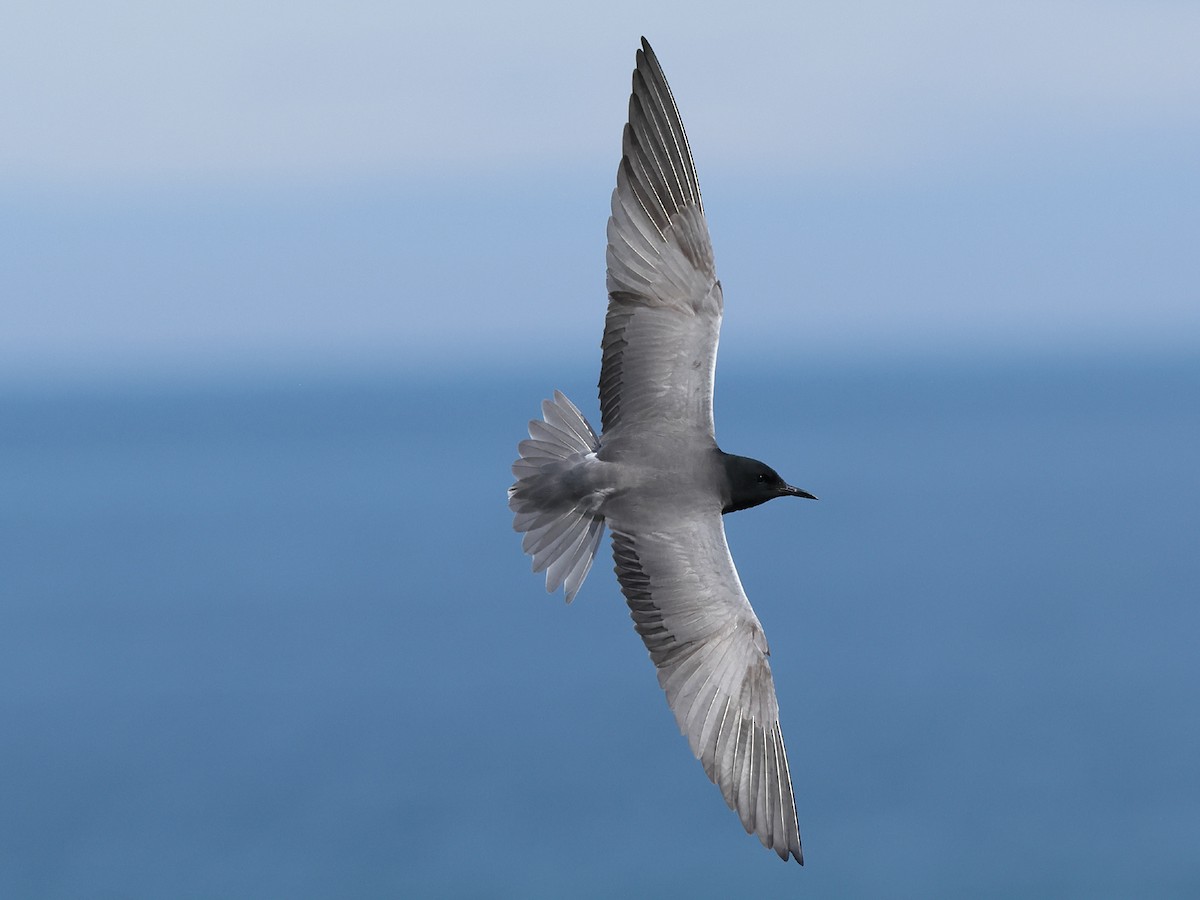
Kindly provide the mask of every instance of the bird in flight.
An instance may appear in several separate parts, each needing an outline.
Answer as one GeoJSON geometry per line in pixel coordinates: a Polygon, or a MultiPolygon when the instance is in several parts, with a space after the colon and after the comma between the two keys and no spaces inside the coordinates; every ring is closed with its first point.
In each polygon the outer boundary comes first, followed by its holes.
{"type": "Polygon", "coordinates": [[[542,404],[543,419],[529,422],[529,439],[521,441],[508,502],[535,572],[545,571],[548,592],[562,587],[570,603],[589,572],[606,525],[611,531],[616,573],[636,628],[645,643],[678,724],[703,767],[747,829],[783,859],[803,860],[793,793],[764,633],[743,589],[728,548],[721,515],[755,506],[777,497],[813,498],[758,460],[724,453],[715,442],[712,397],[723,300],[690,147],[672,95],[654,51],[643,37],[637,59],[607,233],[607,309],[599,384],[601,435],[560,391],[542,404]]]}

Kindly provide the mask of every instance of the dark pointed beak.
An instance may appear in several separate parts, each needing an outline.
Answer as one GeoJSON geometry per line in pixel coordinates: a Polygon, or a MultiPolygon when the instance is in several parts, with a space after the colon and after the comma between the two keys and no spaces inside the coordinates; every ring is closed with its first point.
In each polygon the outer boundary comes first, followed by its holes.
{"type": "Polygon", "coordinates": [[[786,485],[783,491],[783,495],[796,496],[802,498],[817,500],[818,498],[814,495],[806,491],[790,485],[786,485]]]}

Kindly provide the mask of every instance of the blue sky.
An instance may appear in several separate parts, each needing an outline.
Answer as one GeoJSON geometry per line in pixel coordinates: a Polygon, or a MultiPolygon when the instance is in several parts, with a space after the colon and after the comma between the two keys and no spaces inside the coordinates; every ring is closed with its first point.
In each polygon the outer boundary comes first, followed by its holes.
{"type": "Polygon", "coordinates": [[[683,4],[612,3],[588,11],[549,4],[255,4],[49,3],[14,10],[0,52],[0,108],[7,140],[0,146],[0,271],[8,301],[0,311],[0,371],[9,373],[323,360],[465,364],[509,361],[527,346],[568,357],[595,344],[603,308],[603,231],[637,38],[644,32],[658,49],[692,137],[728,302],[724,353],[936,354],[1194,349],[1200,328],[1200,62],[1194,52],[1200,9],[1189,3],[975,3],[739,4],[734,11],[683,4]]]}

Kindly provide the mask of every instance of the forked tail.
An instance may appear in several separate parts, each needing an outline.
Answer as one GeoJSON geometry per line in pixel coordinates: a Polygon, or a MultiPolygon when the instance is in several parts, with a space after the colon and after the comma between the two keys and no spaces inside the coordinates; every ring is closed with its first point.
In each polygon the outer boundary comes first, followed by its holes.
{"type": "Polygon", "coordinates": [[[601,497],[589,483],[588,470],[596,462],[595,453],[599,448],[599,439],[579,410],[560,391],[555,391],[553,399],[542,402],[543,421],[533,420],[529,422],[529,439],[521,441],[518,448],[520,456],[511,467],[518,481],[508,490],[509,506],[514,513],[514,530],[524,533],[522,549],[533,557],[533,572],[546,571],[546,589],[551,593],[563,585],[567,603],[575,597],[591,566],[603,533],[605,519],[597,511],[601,497]]]}

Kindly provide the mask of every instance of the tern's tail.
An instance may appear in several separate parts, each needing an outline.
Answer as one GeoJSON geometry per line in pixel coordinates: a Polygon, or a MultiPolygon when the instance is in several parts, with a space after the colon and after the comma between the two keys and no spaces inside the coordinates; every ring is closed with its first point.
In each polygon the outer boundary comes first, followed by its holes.
{"type": "Polygon", "coordinates": [[[603,533],[604,517],[597,512],[601,496],[590,483],[589,470],[594,464],[599,441],[594,431],[580,412],[561,392],[555,391],[553,399],[542,402],[543,421],[533,420],[529,423],[530,439],[521,441],[519,447],[520,457],[511,468],[518,481],[508,490],[509,506],[514,513],[514,530],[524,533],[522,549],[533,557],[533,572],[546,571],[546,586],[549,593],[564,585],[567,603],[574,598],[590,568],[603,533]]]}

